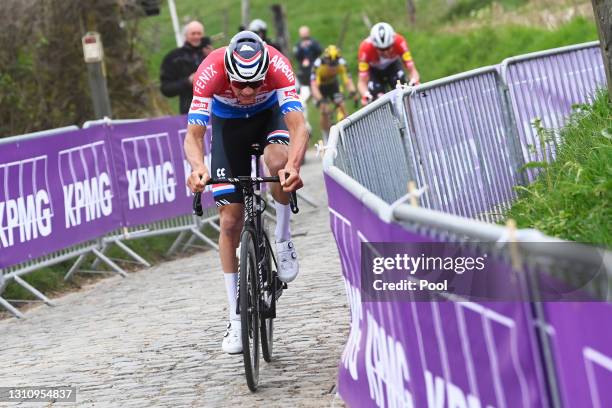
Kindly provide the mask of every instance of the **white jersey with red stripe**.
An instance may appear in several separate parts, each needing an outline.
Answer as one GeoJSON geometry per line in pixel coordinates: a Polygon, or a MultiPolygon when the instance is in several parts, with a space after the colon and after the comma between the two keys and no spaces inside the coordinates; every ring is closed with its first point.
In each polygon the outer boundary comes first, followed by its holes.
{"type": "Polygon", "coordinates": [[[188,116],[188,124],[208,126],[211,113],[222,118],[246,118],[257,113],[270,108],[278,103],[283,114],[293,111],[302,111],[302,106],[295,87],[295,77],[289,60],[273,47],[267,45],[270,61],[270,65],[262,86],[256,91],[255,103],[246,105],[240,103],[230,88],[230,81],[224,69],[224,56],[226,47],[216,49],[201,63],[193,78],[193,97],[188,116]]]}

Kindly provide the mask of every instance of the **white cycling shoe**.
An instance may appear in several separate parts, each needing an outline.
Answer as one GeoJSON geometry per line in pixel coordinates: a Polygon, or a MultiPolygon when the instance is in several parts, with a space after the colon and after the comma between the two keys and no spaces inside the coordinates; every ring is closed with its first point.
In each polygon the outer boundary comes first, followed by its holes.
{"type": "Polygon", "coordinates": [[[227,327],[222,343],[222,348],[224,352],[231,354],[237,354],[242,353],[243,349],[242,347],[241,330],[241,324],[240,320],[229,320],[227,327]]]}
{"type": "Polygon", "coordinates": [[[298,274],[299,268],[298,259],[294,244],[290,239],[289,241],[277,242],[276,244],[278,267],[278,276],[281,281],[286,282],[290,282],[294,280],[298,274]]]}

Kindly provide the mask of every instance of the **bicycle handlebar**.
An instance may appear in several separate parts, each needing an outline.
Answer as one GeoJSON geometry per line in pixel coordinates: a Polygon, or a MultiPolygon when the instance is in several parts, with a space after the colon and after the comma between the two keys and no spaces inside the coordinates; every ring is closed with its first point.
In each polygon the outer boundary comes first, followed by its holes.
{"type": "MultiPolygon", "coordinates": [[[[280,182],[279,176],[263,177],[239,176],[232,178],[213,178],[209,179],[206,185],[215,184],[232,184],[239,185],[245,183],[254,184],[264,182],[280,182]]],[[[195,192],[193,199],[193,213],[198,216],[203,216],[203,210],[201,200],[201,192],[195,192]]],[[[297,203],[297,195],[295,191],[290,193],[290,205],[291,211],[296,215],[299,211],[297,203]]]]}

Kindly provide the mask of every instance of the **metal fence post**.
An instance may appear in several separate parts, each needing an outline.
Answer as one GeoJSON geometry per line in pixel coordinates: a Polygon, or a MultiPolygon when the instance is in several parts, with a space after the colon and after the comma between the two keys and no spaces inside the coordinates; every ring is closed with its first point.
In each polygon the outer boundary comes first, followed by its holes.
{"type": "Polygon", "coordinates": [[[516,179],[515,181],[517,185],[528,185],[528,180],[523,169],[525,164],[524,157],[521,148],[521,142],[519,136],[516,120],[512,109],[508,86],[505,79],[501,74],[498,78],[498,87],[501,100],[501,104],[506,134],[508,149],[512,166],[515,173],[516,179]]]}
{"type": "MultiPolygon", "coordinates": [[[[407,113],[407,107],[404,106],[404,97],[406,90],[411,93],[411,87],[405,87],[398,84],[396,88],[397,91],[394,103],[400,136],[402,140],[402,149],[404,150],[404,154],[407,158],[416,157],[416,155],[412,148],[413,146],[410,140],[411,138],[411,132],[410,125],[407,113]]],[[[410,180],[418,180],[418,162],[414,162],[412,167],[409,162],[407,167],[408,175],[410,180]]],[[[406,93],[407,96],[410,93],[406,93]]]]}
{"type": "Polygon", "coordinates": [[[532,316],[535,324],[536,337],[540,348],[546,377],[546,383],[548,387],[549,401],[553,408],[562,408],[558,379],[558,371],[554,359],[552,347],[547,328],[548,324],[540,296],[539,291],[538,278],[536,268],[531,271],[526,271],[527,277],[527,287],[532,316]]]}
{"type": "Polygon", "coordinates": [[[101,38],[99,33],[95,32],[88,32],[83,36],[82,41],[85,61],[87,66],[89,84],[95,115],[99,119],[112,116],[110,100],[107,87],[106,78],[106,74],[104,64],[104,56],[101,38]]]}

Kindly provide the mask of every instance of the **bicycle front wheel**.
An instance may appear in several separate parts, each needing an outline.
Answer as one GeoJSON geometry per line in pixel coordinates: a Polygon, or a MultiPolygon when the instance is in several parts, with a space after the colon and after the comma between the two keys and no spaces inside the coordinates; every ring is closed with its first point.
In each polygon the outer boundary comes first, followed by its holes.
{"type": "Polygon", "coordinates": [[[242,336],[243,354],[245,373],[248,387],[252,391],[256,391],[259,377],[259,337],[260,333],[259,320],[259,291],[256,254],[255,247],[254,235],[250,229],[246,229],[242,231],[241,239],[240,262],[240,282],[239,293],[242,336]]]}
{"type": "Polygon", "coordinates": [[[267,284],[267,290],[264,291],[264,312],[260,322],[261,328],[261,341],[263,358],[267,362],[271,362],[273,350],[273,337],[274,317],[270,314],[273,310],[275,313],[276,302],[274,286],[276,283],[271,261],[272,251],[266,232],[263,233],[265,249],[264,256],[265,279],[267,284]]]}

